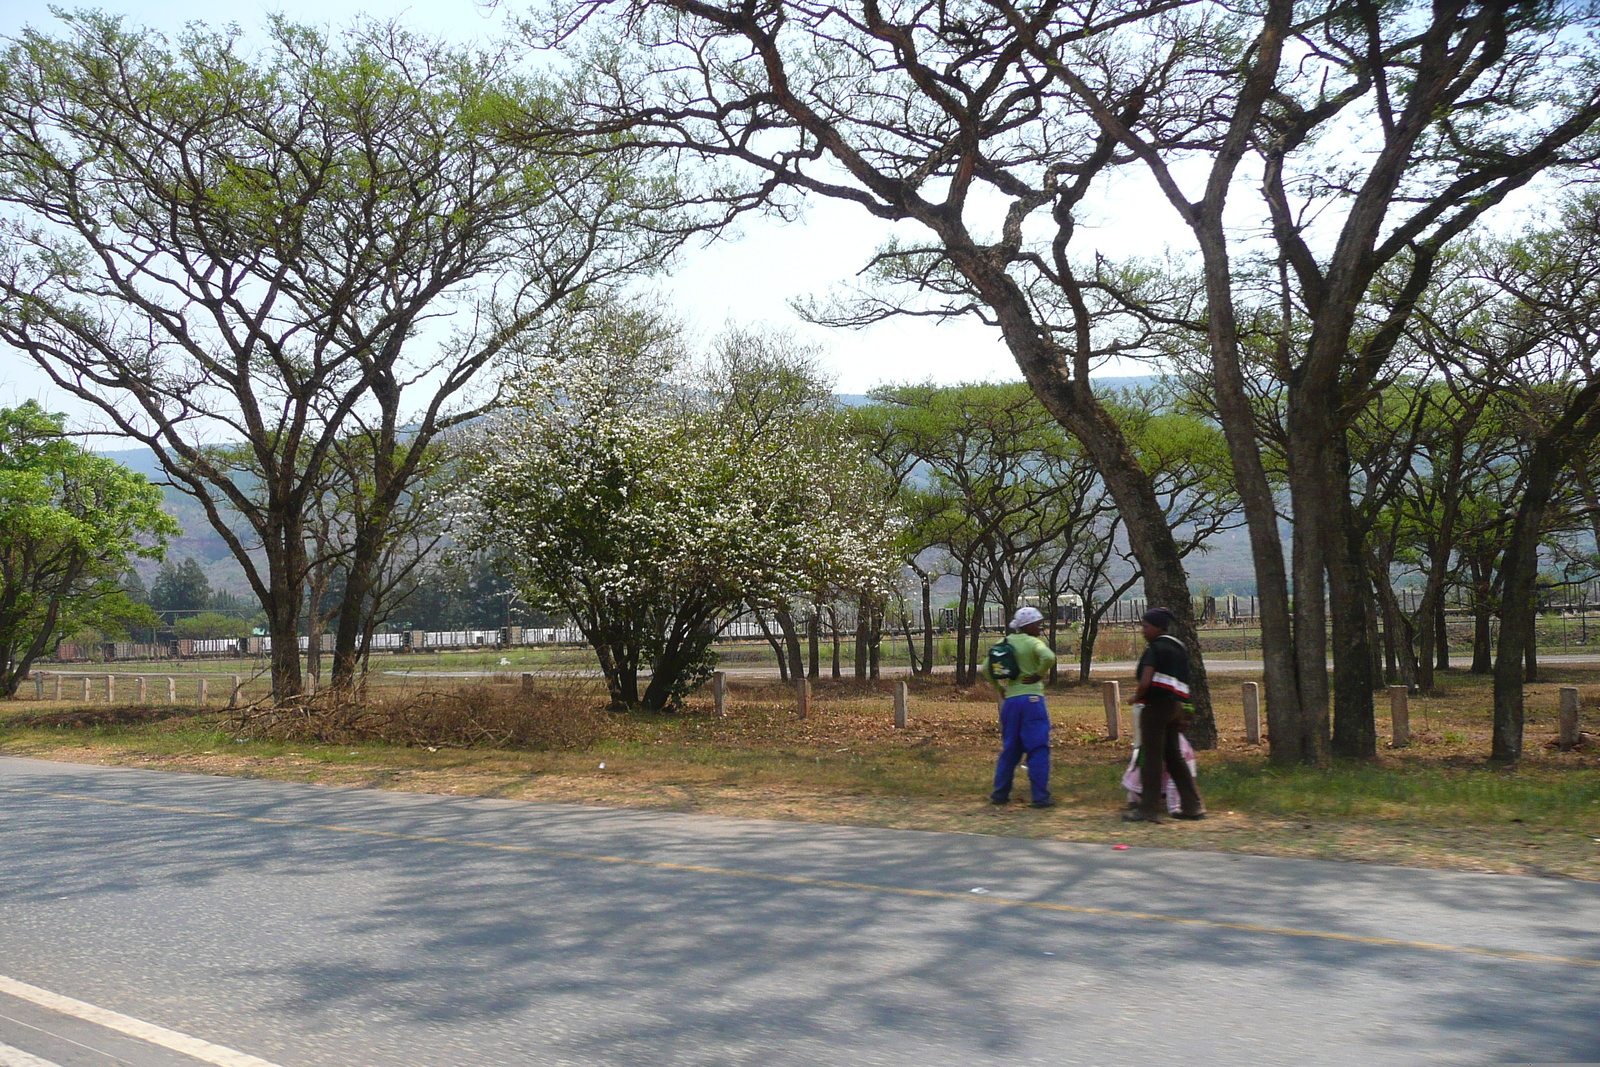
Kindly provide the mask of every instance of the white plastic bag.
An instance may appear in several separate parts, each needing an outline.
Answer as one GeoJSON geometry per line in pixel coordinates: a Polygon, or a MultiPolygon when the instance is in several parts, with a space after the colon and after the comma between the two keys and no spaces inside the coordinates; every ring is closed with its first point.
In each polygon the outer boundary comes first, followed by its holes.
{"type": "MultiPolygon", "coordinates": [[[[1142,794],[1142,777],[1139,762],[1141,748],[1135,745],[1122,780],[1130,804],[1137,804],[1142,794]]],[[[1176,785],[1170,774],[1163,769],[1163,784],[1169,812],[1176,813],[1181,810],[1181,802],[1176,785]]],[[[1192,775],[1197,780],[1197,763],[1194,752],[1186,736],[1180,733],[1179,738],[1180,753],[1192,775]]]]}

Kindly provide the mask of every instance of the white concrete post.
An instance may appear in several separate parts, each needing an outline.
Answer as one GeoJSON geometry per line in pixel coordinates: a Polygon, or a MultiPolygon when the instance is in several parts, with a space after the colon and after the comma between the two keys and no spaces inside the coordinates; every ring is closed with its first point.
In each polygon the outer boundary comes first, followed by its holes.
{"type": "Polygon", "coordinates": [[[1259,684],[1254,682],[1245,682],[1242,687],[1244,726],[1247,744],[1259,744],[1261,740],[1259,701],[1259,684]]]}
{"type": "Polygon", "coordinates": [[[236,707],[239,703],[241,684],[241,678],[238,674],[231,676],[231,688],[228,706],[230,708],[236,707]]]}
{"type": "Polygon", "coordinates": [[[1559,721],[1559,748],[1565,751],[1576,747],[1579,739],[1578,720],[1580,702],[1578,689],[1574,687],[1561,687],[1560,692],[1559,721]]]}
{"type": "Polygon", "coordinates": [[[1389,687],[1392,723],[1392,748],[1402,748],[1409,746],[1409,711],[1407,686],[1402,685],[1389,687]]]}
{"type": "Polygon", "coordinates": [[[175,679],[171,677],[166,677],[167,687],[167,699],[169,704],[177,704],[175,679]]]}
{"type": "Polygon", "coordinates": [[[1110,740],[1118,740],[1120,736],[1120,683],[1116,681],[1104,681],[1101,686],[1103,704],[1107,728],[1107,735],[1110,740]]]}
{"type": "Polygon", "coordinates": [[[62,699],[62,686],[63,680],[60,674],[54,675],[54,700],[59,701],[62,699]]]}
{"type": "Polygon", "coordinates": [[[713,673],[712,685],[715,716],[720,717],[726,717],[727,712],[726,703],[726,672],[718,671],[713,673]]]}
{"type": "Polygon", "coordinates": [[[204,708],[208,698],[208,679],[200,675],[197,679],[197,706],[204,708]]]}
{"type": "Polygon", "coordinates": [[[82,678],[82,701],[86,703],[90,700],[90,679],[87,675],[82,678]]]}
{"type": "Polygon", "coordinates": [[[44,685],[43,678],[36,676],[34,680],[36,689],[36,701],[43,701],[43,693],[44,685]]]}
{"type": "Polygon", "coordinates": [[[146,703],[147,695],[147,681],[145,677],[141,676],[136,680],[137,698],[138,703],[142,705],[146,703]]]}
{"type": "Polygon", "coordinates": [[[107,677],[106,694],[107,704],[114,703],[115,699],[115,676],[108,674],[107,677]]]}
{"type": "Polygon", "coordinates": [[[896,729],[905,729],[907,725],[908,685],[906,681],[900,680],[895,683],[894,696],[894,723],[896,729]]]}

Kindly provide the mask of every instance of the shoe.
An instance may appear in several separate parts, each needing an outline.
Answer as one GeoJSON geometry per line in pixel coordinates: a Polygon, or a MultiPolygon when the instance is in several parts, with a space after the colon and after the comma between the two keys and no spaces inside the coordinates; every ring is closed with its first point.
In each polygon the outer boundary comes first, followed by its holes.
{"type": "Polygon", "coordinates": [[[990,796],[990,804],[997,806],[1004,806],[1010,803],[1009,797],[990,796]]]}
{"type": "Polygon", "coordinates": [[[1157,824],[1161,824],[1165,821],[1162,817],[1156,814],[1135,810],[1122,813],[1121,819],[1126,822],[1148,822],[1157,824]]]}
{"type": "Polygon", "coordinates": [[[1047,799],[1040,801],[1032,801],[1030,805],[1032,808],[1039,809],[1049,808],[1055,806],[1056,802],[1052,799],[1047,799]]]}
{"type": "Polygon", "coordinates": [[[1204,820],[1207,816],[1207,812],[1201,811],[1194,813],[1173,813],[1171,817],[1175,819],[1186,821],[1199,821],[1204,820]]]}

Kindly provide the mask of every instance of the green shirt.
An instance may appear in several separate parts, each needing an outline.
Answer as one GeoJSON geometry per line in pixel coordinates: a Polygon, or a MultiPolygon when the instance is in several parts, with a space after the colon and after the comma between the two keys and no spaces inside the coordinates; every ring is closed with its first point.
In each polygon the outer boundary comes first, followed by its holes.
{"type": "Polygon", "coordinates": [[[1055,654],[1045,642],[1028,634],[1018,632],[1009,635],[1006,641],[1012,646],[1021,673],[1020,677],[1008,682],[990,677],[990,681],[1001,694],[1007,698],[1025,695],[1044,695],[1044,681],[1056,659],[1055,654]],[[1034,681],[1023,681],[1024,678],[1034,678],[1034,681]]]}

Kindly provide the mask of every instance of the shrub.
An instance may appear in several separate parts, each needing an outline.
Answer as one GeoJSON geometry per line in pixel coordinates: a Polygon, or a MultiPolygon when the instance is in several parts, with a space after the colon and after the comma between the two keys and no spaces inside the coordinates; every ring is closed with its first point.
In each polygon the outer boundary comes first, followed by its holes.
{"type": "Polygon", "coordinates": [[[245,710],[233,725],[241,733],[260,738],[340,744],[368,742],[437,747],[485,747],[536,750],[586,747],[604,737],[608,720],[597,695],[590,686],[548,687],[529,692],[481,683],[443,691],[369,694],[358,699],[316,698],[300,706],[245,710]]]}
{"type": "Polygon", "coordinates": [[[176,621],[173,626],[174,636],[180,639],[202,640],[228,638],[243,638],[249,636],[250,630],[248,623],[242,619],[229,617],[215,612],[203,612],[176,621]]]}

